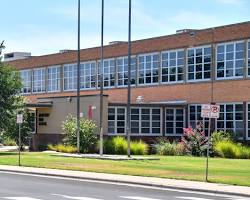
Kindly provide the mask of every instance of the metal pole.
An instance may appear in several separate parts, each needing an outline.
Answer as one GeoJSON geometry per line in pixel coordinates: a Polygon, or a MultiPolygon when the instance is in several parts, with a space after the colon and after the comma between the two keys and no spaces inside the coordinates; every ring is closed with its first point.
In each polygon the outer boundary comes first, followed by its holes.
{"type": "Polygon", "coordinates": [[[129,158],[131,156],[130,143],[131,126],[130,122],[131,114],[130,116],[131,102],[131,0],[129,0],[129,12],[128,29],[128,79],[127,96],[127,124],[126,122],[127,130],[127,141],[128,145],[127,154],[129,158]]]}
{"type": "Polygon", "coordinates": [[[19,155],[19,161],[18,162],[20,167],[21,165],[21,123],[19,123],[19,149],[18,147],[19,155]]]}
{"type": "Polygon", "coordinates": [[[208,142],[207,147],[207,153],[206,157],[207,155],[206,162],[206,182],[208,182],[208,170],[209,158],[210,144],[210,136],[211,122],[211,118],[209,118],[208,131],[208,139],[207,144],[208,142]]]}
{"type": "Polygon", "coordinates": [[[80,0],[78,0],[78,43],[77,60],[77,152],[80,153],[80,0]]]}
{"type": "Polygon", "coordinates": [[[100,70],[100,147],[99,152],[101,157],[103,154],[103,46],[104,24],[104,0],[102,0],[102,4],[101,19],[101,53],[100,70]]]}

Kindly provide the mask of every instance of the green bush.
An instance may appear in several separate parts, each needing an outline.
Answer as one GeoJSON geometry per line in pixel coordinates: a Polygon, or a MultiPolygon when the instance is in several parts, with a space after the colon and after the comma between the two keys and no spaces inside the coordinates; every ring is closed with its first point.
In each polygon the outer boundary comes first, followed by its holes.
{"type": "Polygon", "coordinates": [[[149,149],[147,144],[144,142],[140,140],[141,141],[132,141],[130,145],[131,145],[131,154],[134,155],[147,155],[148,153],[148,149],[149,149]]]}
{"type": "Polygon", "coordinates": [[[250,148],[242,145],[243,144],[237,144],[231,141],[222,140],[222,141],[216,143],[215,148],[214,148],[217,155],[224,158],[231,158],[246,159],[250,159],[250,148]]]}
{"type": "Polygon", "coordinates": [[[77,148],[75,146],[67,145],[60,144],[56,145],[53,145],[49,144],[48,147],[49,150],[60,152],[67,153],[75,153],[77,152],[77,148]]]}
{"type": "Polygon", "coordinates": [[[10,137],[5,137],[3,140],[3,145],[6,146],[17,146],[17,145],[14,139],[8,138],[10,137]]]}
{"type": "Polygon", "coordinates": [[[185,152],[185,147],[183,143],[175,143],[177,142],[170,143],[168,140],[162,139],[161,138],[155,146],[156,153],[160,155],[183,155],[187,154],[185,152]]]}
{"type": "Polygon", "coordinates": [[[127,142],[125,138],[120,136],[116,136],[118,137],[114,137],[112,140],[112,144],[113,142],[115,154],[121,154],[119,155],[126,154],[127,152],[127,142]]]}
{"type": "Polygon", "coordinates": [[[222,131],[218,131],[213,133],[212,134],[211,140],[212,144],[215,144],[219,142],[224,140],[229,141],[234,141],[234,136],[233,132],[226,132],[222,131]]]}
{"type": "MultiPolygon", "coordinates": [[[[85,153],[91,152],[91,150],[94,150],[97,142],[97,136],[95,133],[96,126],[94,122],[92,120],[84,119],[80,119],[80,152],[85,153]]],[[[64,143],[67,146],[77,146],[77,132],[76,134],[77,126],[77,122],[76,118],[70,115],[65,122],[64,121],[62,127],[65,134],[64,143]]]]}
{"type": "Polygon", "coordinates": [[[174,155],[178,154],[176,152],[175,145],[170,143],[169,141],[165,140],[160,140],[159,143],[158,143],[155,145],[156,153],[160,155],[174,155]]]}

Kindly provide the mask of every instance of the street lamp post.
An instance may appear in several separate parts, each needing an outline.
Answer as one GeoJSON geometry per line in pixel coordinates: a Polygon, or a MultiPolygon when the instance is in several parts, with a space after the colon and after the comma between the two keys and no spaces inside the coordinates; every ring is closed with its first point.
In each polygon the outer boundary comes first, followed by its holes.
{"type": "Polygon", "coordinates": [[[127,154],[129,158],[131,155],[130,146],[130,142],[131,126],[131,122],[130,118],[131,118],[130,112],[131,106],[131,0],[129,0],[129,11],[128,28],[128,79],[127,96],[127,124],[126,122],[127,127],[126,132],[127,130],[127,141],[128,145],[127,154]]]}
{"type": "Polygon", "coordinates": [[[100,70],[100,147],[99,152],[101,157],[103,154],[103,41],[104,23],[104,0],[102,0],[102,4],[101,19],[101,50],[100,54],[101,53],[100,70]]]}
{"type": "Polygon", "coordinates": [[[78,0],[78,39],[77,44],[78,48],[77,53],[77,152],[80,153],[80,0],[78,0]]]}

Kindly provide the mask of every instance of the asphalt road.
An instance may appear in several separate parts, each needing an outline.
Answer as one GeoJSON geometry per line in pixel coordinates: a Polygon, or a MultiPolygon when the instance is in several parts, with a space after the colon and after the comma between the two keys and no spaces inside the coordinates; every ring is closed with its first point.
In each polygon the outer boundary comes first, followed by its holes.
{"type": "Polygon", "coordinates": [[[250,198],[245,198],[214,194],[178,190],[154,188],[150,187],[121,184],[92,181],[82,181],[78,180],[41,176],[35,176],[11,173],[0,172],[0,200],[72,200],[179,200],[244,200],[250,199],[250,198]]]}

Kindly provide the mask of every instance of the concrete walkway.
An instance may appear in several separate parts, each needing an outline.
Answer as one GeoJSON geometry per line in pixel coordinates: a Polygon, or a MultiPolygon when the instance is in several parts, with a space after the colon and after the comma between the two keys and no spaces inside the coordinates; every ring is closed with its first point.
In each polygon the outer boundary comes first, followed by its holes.
{"type": "Polygon", "coordinates": [[[10,152],[17,151],[18,150],[18,146],[0,146],[0,152],[10,152]]]}
{"type": "Polygon", "coordinates": [[[26,167],[10,166],[0,165],[0,171],[14,172],[23,173],[35,174],[40,175],[46,175],[71,178],[93,180],[124,183],[144,185],[147,186],[152,186],[166,188],[179,189],[208,192],[224,194],[233,195],[238,195],[243,196],[250,197],[250,187],[239,186],[235,186],[223,184],[211,183],[192,181],[179,180],[158,178],[123,175],[112,174],[100,173],[86,172],[80,171],[62,170],[52,169],[38,168],[26,167]]]}

